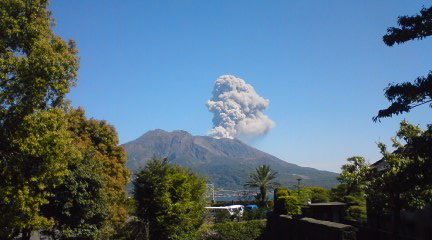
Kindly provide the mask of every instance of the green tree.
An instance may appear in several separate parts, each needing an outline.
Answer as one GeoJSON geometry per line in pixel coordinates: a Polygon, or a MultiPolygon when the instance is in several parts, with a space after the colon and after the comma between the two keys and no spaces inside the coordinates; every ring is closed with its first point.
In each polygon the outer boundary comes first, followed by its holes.
{"type": "Polygon", "coordinates": [[[102,234],[101,230],[110,217],[109,203],[106,191],[106,180],[101,174],[103,170],[102,162],[97,159],[94,151],[87,151],[84,155],[82,160],[69,166],[71,174],[67,175],[63,183],[50,191],[53,195],[49,197],[49,203],[42,207],[43,215],[54,219],[55,223],[51,230],[44,231],[45,234],[50,236],[54,239],[100,239],[102,234]]]}
{"type": "Polygon", "coordinates": [[[45,232],[57,239],[105,239],[112,235],[126,219],[125,209],[126,193],[124,188],[129,178],[129,173],[125,165],[125,156],[122,147],[118,146],[118,138],[114,128],[105,122],[86,118],[83,109],[69,109],[65,119],[68,124],[68,129],[74,139],[71,147],[77,150],[79,154],[75,161],[68,165],[69,174],[65,178],[64,182],[49,189],[50,195],[49,202],[43,209],[43,215],[53,220],[55,225],[45,232]]]}
{"type": "Polygon", "coordinates": [[[385,161],[385,169],[381,170],[375,168],[371,175],[369,184],[370,186],[367,191],[370,209],[369,211],[379,215],[388,212],[392,212],[392,232],[396,237],[400,224],[400,214],[403,209],[407,209],[409,200],[406,195],[410,190],[411,186],[407,180],[407,176],[405,171],[406,165],[409,160],[397,153],[388,152],[387,148],[384,144],[380,143],[378,144],[385,161]]]}
{"type": "Polygon", "coordinates": [[[76,159],[79,153],[71,146],[73,141],[64,119],[66,114],[60,109],[53,109],[49,110],[42,110],[26,116],[21,124],[21,129],[15,131],[13,136],[10,137],[7,149],[2,149],[0,163],[1,167],[0,174],[0,211],[3,213],[0,221],[1,227],[0,234],[8,238],[22,231],[24,237],[28,239],[32,230],[52,226],[53,220],[42,215],[40,211],[42,206],[48,203],[48,198],[50,195],[49,188],[62,183],[66,175],[69,175],[68,165],[76,159]]]}
{"type": "Polygon", "coordinates": [[[341,168],[341,173],[338,179],[341,183],[346,184],[347,187],[345,195],[349,195],[352,192],[364,190],[366,186],[366,177],[371,169],[369,165],[366,161],[364,157],[355,156],[347,159],[348,163],[343,165],[341,168]]]}
{"type": "Polygon", "coordinates": [[[250,180],[244,185],[248,187],[259,188],[259,193],[257,197],[262,207],[267,205],[267,192],[268,190],[276,187],[280,185],[276,181],[275,183],[275,179],[277,176],[277,172],[275,172],[267,165],[261,165],[256,168],[255,172],[250,175],[250,180]]]}
{"type": "Polygon", "coordinates": [[[347,159],[348,163],[343,165],[341,168],[341,173],[338,179],[341,183],[335,188],[331,189],[331,199],[334,201],[339,201],[347,203],[348,205],[346,212],[346,219],[352,221],[362,221],[366,216],[366,195],[365,191],[370,184],[370,176],[372,169],[363,157],[355,156],[357,157],[351,157],[347,159]]]}
{"type": "Polygon", "coordinates": [[[67,236],[83,237],[73,233],[81,232],[105,233],[105,238],[114,232],[115,226],[125,220],[127,216],[123,205],[126,198],[124,187],[128,180],[129,174],[125,166],[126,158],[122,147],[118,146],[118,138],[114,128],[105,122],[85,118],[82,109],[75,110],[68,106],[65,96],[76,83],[79,61],[75,42],[71,40],[67,43],[53,33],[51,28],[54,22],[48,9],[48,0],[2,0],[0,4],[0,213],[0,239],[10,239],[22,232],[22,239],[29,239],[32,231],[38,229],[48,229],[67,236]],[[56,208],[60,212],[47,211],[56,208]],[[78,214],[70,216],[71,211],[78,214]],[[106,206],[104,212],[100,209],[106,206]],[[104,217],[108,213],[109,218],[104,217]]]}
{"type": "Polygon", "coordinates": [[[0,236],[7,238],[11,238],[19,232],[23,232],[23,239],[29,239],[31,230],[54,224],[51,220],[40,215],[40,209],[47,201],[48,194],[47,189],[62,182],[63,177],[68,173],[67,166],[74,158],[73,150],[66,147],[71,145],[72,139],[63,120],[65,113],[59,109],[52,109],[63,105],[65,95],[69,92],[71,86],[75,84],[79,60],[74,42],[67,43],[53,33],[51,29],[52,21],[51,15],[47,8],[47,0],[26,1],[22,0],[5,0],[0,2],[0,169],[0,210],[2,214],[0,222],[0,236]]]}
{"type": "Polygon", "coordinates": [[[206,180],[191,171],[191,170],[170,164],[167,158],[161,159],[155,157],[145,165],[145,167],[136,174],[136,178],[133,182],[134,188],[134,196],[136,203],[136,215],[144,228],[148,239],[156,239],[160,240],[169,239],[193,239],[198,228],[202,225],[205,215],[205,206],[207,202],[205,195],[206,189],[206,180]]]}
{"type": "Polygon", "coordinates": [[[127,160],[123,147],[119,145],[119,141],[117,133],[114,127],[110,125],[104,120],[86,119],[84,109],[69,110],[67,119],[69,123],[69,130],[73,133],[75,145],[84,156],[88,152],[92,152],[94,157],[101,163],[102,167],[99,173],[104,181],[104,187],[103,191],[106,193],[109,215],[109,219],[103,226],[103,231],[106,236],[112,235],[116,230],[128,217],[128,212],[126,208],[127,196],[125,186],[129,181],[130,173],[125,164],[127,160]]]}
{"type": "Polygon", "coordinates": [[[404,159],[404,179],[410,187],[410,198],[411,200],[409,204],[412,208],[421,209],[427,205],[432,203],[432,147],[432,125],[428,125],[426,130],[423,130],[418,126],[413,125],[406,121],[400,123],[400,128],[395,138],[393,138],[393,147],[396,149],[393,154],[397,154],[404,159]]]}
{"type": "Polygon", "coordinates": [[[394,151],[388,151],[387,146],[381,143],[379,144],[385,165],[383,169],[376,169],[371,173],[369,186],[367,192],[370,205],[370,209],[373,214],[380,215],[391,212],[392,214],[392,233],[397,236],[400,225],[400,216],[402,210],[420,210],[431,205],[432,199],[432,184],[431,171],[430,167],[432,163],[430,151],[430,140],[432,135],[430,129],[423,131],[418,127],[403,121],[396,137],[392,139],[393,143],[394,151]],[[400,142],[400,139],[404,140],[405,144],[400,142]]]}
{"type": "MultiPolygon", "coordinates": [[[[377,116],[373,118],[376,121],[382,118],[400,114],[406,112],[408,112],[415,107],[432,102],[432,71],[425,77],[419,77],[413,82],[415,83],[407,82],[396,84],[390,84],[385,90],[385,97],[392,103],[388,108],[380,110],[377,116]]],[[[387,33],[383,38],[384,43],[389,46],[393,46],[395,43],[398,44],[404,43],[411,40],[426,38],[432,34],[432,7],[428,8],[423,8],[418,15],[412,16],[400,16],[398,19],[398,23],[399,27],[392,27],[388,28],[387,33]]]]}
{"type": "Polygon", "coordinates": [[[310,192],[310,199],[312,203],[315,203],[328,202],[330,199],[329,193],[330,191],[324,188],[320,187],[310,187],[306,189],[310,192]]]}
{"type": "Polygon", "coordinates": [[[287,214],[292,216],[301,214],[301,202],[298,191],[295,192],[290,190],[286,188],[278,188],[275,190],[274,209],[274,213],[279,214],[287,214]]]}
{"type": "Polygon", "coordinates": [[[330,196],[330,201],[336,201],[343,202],[349,204],[345,212],[345,219],[351,221],[355,221],[359,222],[365,220],[367,216],[366,199],[366,195],[365,191],[358,188],[352,191],[348,194],[348,185],[344,184],[340,184],[331,189],[330,196]]]}

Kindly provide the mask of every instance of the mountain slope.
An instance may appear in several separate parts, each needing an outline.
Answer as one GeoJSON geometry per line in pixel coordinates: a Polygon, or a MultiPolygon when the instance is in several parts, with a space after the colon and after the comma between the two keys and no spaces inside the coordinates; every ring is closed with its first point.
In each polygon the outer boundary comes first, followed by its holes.
{"type": "Polygon", "coordinates": [[[133,172],[141,167],[153,156],[167,157],[174,163],[188,167],[208,177],[210,181],[219,187],[230,189],[240,189],[257,166],[264,164],[270,165],[272,169],[278,172],[278,181],[284,186],[292,187],[297,182],[297,178],[302,177],[302,184],[315,186],[332,187],[337,184],[336,178],[338,174],[326,171],[322,171],[311,168],[303,167],[283,161],[271,155],[249,146],[238,140],[232,139],[217,139],[206,136],[193,136],[185,131],[178,131],[168,132],[158,129],[146,133],[137,139],[122,145],[125,147],[128,157],[127,165],[133,172]]]}

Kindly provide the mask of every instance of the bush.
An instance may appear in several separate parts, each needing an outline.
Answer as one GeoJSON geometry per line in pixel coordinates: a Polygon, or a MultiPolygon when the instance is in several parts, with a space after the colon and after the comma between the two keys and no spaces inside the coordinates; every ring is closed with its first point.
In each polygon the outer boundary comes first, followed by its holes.
{"type": "Polygon", "coordinates": [[[310,199],[312,203],[318,203],[325,202],[329,202],[330,198],[330,191],[324,188],[320,187],[310,187],[307,189],[310,193],[310,199]]]}
{"type": "Polygon", "coordinates": [[[294,215],[300,215],[302,211],[301,210],[300,202],[297,196],[280,196],[275,201],[274,212],[277,214],[285,214],[293,216],[294,215]]]}
{"type": "Polygon", "coordinates": [[[360,222],[365,220],[367,216],[366,213],[366,207],[364,206],[349,206],[346,210],[346,214],[345,218],[350,221],[353,221],[360,222]]]}
{"type": "Polygon", "coordinates": [[[213,213],[214,221],[215,223],[219,223],[226,222],[230,220],[231,220],[231,215],[227,212],[229,211],[216,211],[213,213]]]}
{"type": "Polygon", "coordinates": [[[243,214],[243,220],[251,220],[266,219],[267,215],[267,212],[271,211],[267,208],[259,208],[257,209],[246,209],[243,214]]]}
{"type": "Polygon", "coordinates": [[[265,228],[266,224],[266,220],[250,220],[252,221],[234,222],[217,223],[211,225],[207,224],[202,227],[198,233],[198,240],[254,240],[259,239],[263,232],[265,228]]]}
{"type": "Polygon", "coordinates": [[[290,190],[287,188],[277,188],[276,190],[275,188],[274,196],[274,200],[276,200],[281,196],[287,196],[292,195],[290,190]]]}

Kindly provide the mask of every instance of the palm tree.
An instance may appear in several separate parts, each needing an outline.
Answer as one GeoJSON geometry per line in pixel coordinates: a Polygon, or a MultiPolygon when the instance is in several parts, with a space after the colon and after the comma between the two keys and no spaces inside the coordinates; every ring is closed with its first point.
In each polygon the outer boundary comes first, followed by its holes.
{"type": "Polygon", "coordinates": [[[269,165],[263,165],[257,167],[255,172],[250,175],[250,181],[246,182],[245,186],[250,187],[254,187],[259,188],[260,193],[259,193],[257,197],[260,202],[261,206],[266,206],[267,192],[267,190],[276,187],[280,185],[278,183],[273,180],[277,177],[277,172],[271,170],[269,165]]]}

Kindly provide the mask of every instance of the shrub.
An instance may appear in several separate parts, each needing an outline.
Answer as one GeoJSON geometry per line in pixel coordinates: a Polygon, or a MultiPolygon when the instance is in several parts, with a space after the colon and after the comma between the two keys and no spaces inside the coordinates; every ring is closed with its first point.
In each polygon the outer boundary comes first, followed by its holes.
{"type": "Polygon", "coordinates": [[[198,240],[255,240],[259,239],[263,232],[265,228],[266,224],[266,220],[253,220],[249,221],[237,222],[232,222],[218,223],[210,225],[208,224],[203,226],[200,230],[198,234],[198,240]]]}
{"type": "Polygon", "coordinates": [[[359,222],[365,219],[366,219],[366,207],[364,206],[349,206],[346,210],[346,214],[345,218],[350,221],[355,221],[359,222]]]}
{"type": "Polygon", "coordinates": [[[274,212],[277,214],[297,215],[300,215],[302,211],[301,210],[300,202],[297,196],[280,196],[275,201],[274,212]]]}
{"type": "Polygon", "coordinates": [[[227,212],[229,211],[216,211],[213,213],[214,221],[215,223],[219,223],[226,222],[230,220],[231,220],[231,215],[227,212]]]}
{"type": "Polygon", "coordinates": [[[243,220],[253,220],[262,219],[266,219],[267,215],[267,212],[269,212],[269,209],[267,208],[260,208],[256,209],[246,209],[243,214],[243,220]]]}
{"type": "Polygon", "coordinates": [[[312,203],[318,203],[325,202],[329,202],[330,198],[330,191],[324,188],[320,187],[310,187],[308,189],[310,193],[310,199],[312,203]]]}
{"type": "Polygon", "coordinates": [[[275,188],[274,195],[274,199],[276,200],[281,196],[287,196],[292,195],[290,190],[287,188],[277,188],[276,190],[275,188]]]}

